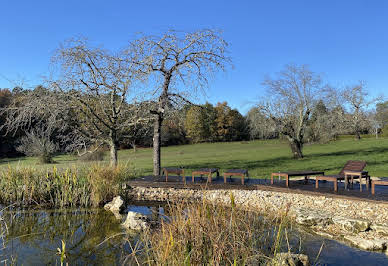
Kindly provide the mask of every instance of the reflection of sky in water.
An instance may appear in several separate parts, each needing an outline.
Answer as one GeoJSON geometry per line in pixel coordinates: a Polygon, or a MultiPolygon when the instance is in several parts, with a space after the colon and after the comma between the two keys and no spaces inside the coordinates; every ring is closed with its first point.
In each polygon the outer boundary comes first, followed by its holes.
{"type": "MultiPolygon", "coordinates": [[[[90,210],[36,211],[32,210],[16,213],[4,212],[4,217],[8,222],[9,232],[5,250],[0,249],[0,261],[7,258],[9,265],[11,256],[16,259],[17,264],[30,265],[59,264],[59,257],[56,253],[61,244],[61,240],[65,239],[68,256],[66,261],[71,265],[89,264],[108,265],[120,264],[123,258],[129,254],[129,248],[122,235],[124,231],[112,213],[102,210],[90,210]],[[112,238],[104,242],[108,237],[112,238]]],[[[349,247],[338,242],[306,233],[298,233],[289,237],[293,252],[298,253],[300,238],[302,243],[300,252],[308,255],[311,263],[315,263],[315,259],[323,241],[325,244],[317,263],[321,265],[388,265],[388,258],[384,253],[368,252],[349,247]]],[[[145,215],[159,219],[165,217],[164,208],[154,204],[137,202],[136,205],[129,205],[126,210],[139,212],[145,215]]],[[[137,236],[133,235],[131,241],[137,242],[137,236]]]]}

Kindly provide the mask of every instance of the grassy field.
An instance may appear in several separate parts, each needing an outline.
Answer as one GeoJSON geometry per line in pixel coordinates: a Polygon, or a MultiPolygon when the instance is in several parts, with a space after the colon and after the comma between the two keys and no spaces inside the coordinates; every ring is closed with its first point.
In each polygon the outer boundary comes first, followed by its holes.
{"type": "MultiPolygon", "coordinates": [[[[251,176],[258,178],[269,177],[271,172],[308,169],[317,170],[323,170],[328,174],[337,174],[347,160],[366,160],[368,164],[367,169],[372,176],[388,176],[388,139],[374,139],[370,138],[357,141],[350,139],[344,139],[325,144],[306,145],[304,149],[305,159],[293,160],[287,142],[277,140],[223,143],[208,143],[166,147],[162,148],[162,167],[184,167],[188,176],[193,169],[208,167],[218,167],[222,171],[229,168],[244,168],[249,170],[251,176]]],[[[75,156],[67,155],[59,155],[54,158],[56,164],[44,165],[38,164],[36,158],[17,158],[0,160],[0,169],[8,166],[30,166],[43,169],[55,166],[60,169],[64,168],[81,167],[89,166],[96,163],[80,162],[75,156]]],[[[152,173],[152,149],[146,148],[135,151],[131,150],[119,150],[119,163],[128,164],[133,168],[137,175],[146,175],[152,173]]],[[[105,164],[108,162],[104,161],[99,164],[105,164]]]]}

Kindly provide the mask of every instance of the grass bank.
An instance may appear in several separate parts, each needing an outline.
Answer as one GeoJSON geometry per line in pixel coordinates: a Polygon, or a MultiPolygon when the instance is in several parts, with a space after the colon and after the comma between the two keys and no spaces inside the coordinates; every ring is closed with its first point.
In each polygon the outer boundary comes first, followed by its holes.
{"type": "MultiPolygon", "coordinates": [[[[329,174],[338,173],[347,160],[366,160],[368,164],[367,169],[372,176],[388,176],[388,139],[382,138],[378,139],[366,138],[359,141],[352,139],[343,139],[325,144],[317,144],[305,145],[304,150],[305,158],[298,160],[293,159],[287,142],[278,140],[220,143],[206,143],[189,145],[162,147],[162,167],[184,167],[188,176],[193,169],[208,167],[218,167],[222,170],[230,168],[243,168],[248,169],[252,177],[259,178],[269,177],[271,172],[278,171],[307,169],[322,170],[329,174]]],[[[143,148],[136,151],[130,150],[119,150],[119,163],[125,165],[130,163],[135,175],[147,175],[152,174],[152,148],[143,148]]],[[[28,158],[4,159],[0,160],[0,168],[5,169],[9,166],[24,166],[42,169],[52,168],[52,165],[39,165],[37,158],[28,158]]],[[[61,155],[54,158],[55,166],[59,169],[90,167],[91,163],[78,161],[76,156],[69,155],[61,155]]],[[[107,161],[102,161],[101,166],[109,165],[107,161]]]]}

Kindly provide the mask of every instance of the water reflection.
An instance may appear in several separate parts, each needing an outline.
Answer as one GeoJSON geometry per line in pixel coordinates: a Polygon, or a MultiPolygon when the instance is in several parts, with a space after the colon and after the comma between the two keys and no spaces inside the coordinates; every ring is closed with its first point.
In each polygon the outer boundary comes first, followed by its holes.
{"type": "MultiPolygon", "coordinates": [[[[83,210],[32,210],[14,211],[6,210],[1,213],[3,220],[1,224],[1,229],[6,232],[0,242],[0,261],[7,260],[8,265],[14,258],[18,265],[25,265],[60,264],[60,258],[57,254],[57,248],[61,247],[61,240],[66,241],[66,261],[71,265],[89,264],[108,265],[121,264],[131,251],[128,239],[133,247],[138,240],[138,235],[134,234],[129,235],[120,225],[121,221],[116,219],[112,213],[99,209],[85,209],[83,210]]],[[[382,253],[367,252],[352,248],[331,240],[326,240],[321,237],[300,232],[290,227],[289,242],[294,252],[301,252],[307,254],[313,262],[323,242],[324,247],[317,263],[328,265],[388,265],[388,260],[386,255],[382,253]]],[[[149,216],[153,220],[167,219],[169,213],[167,207],[159,204],[141,202],[128,206],[127,211],[137,211],[149,216]]],[[[282,249],[288,249],[285,245],[282,249]]]]}
{"type": "Polygon", "coordinates": [[[94,263],[110,265],[117,263],[121,258],[128,253],[128,248],[124,240],[123,230],[120,226],[120,221],[116,220],[112,214],[103,210],[76,210],[74,211],[35,211],[11,212],[4,212],[3,215],[4,220],[8,226],[8,231],[1,244],[4,248],[1,253],[1,260],[8,259],[16,259],[18,264],[30,265],[58,263],[60,258],[57,254],[57,248],[61,246],[61,240],[65,240],[66,248],[67,261],[70,265],[77,264],[92,264],[94,263]]]}

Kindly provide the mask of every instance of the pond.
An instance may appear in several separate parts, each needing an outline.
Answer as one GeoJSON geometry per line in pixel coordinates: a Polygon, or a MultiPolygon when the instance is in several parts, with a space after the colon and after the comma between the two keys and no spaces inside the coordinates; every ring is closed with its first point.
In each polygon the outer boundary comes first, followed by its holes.
{"type": "MultiPolygon", "coordinates": [[[[66,257],[65,261],[71,265],[89,264],[108,265],[120,265],[131,252],[131,248],[138,242],[138,234],[128,234],[120,225],[121,221],[116,219],[112,213],[101,209],[55,210],[12,210],[6,209],[2,211],[0,249],[0,262],[8,264],[14,262],[18,265],[59,265],[61,260],[58,248],[62,249],[62,239],[65,243],[66,257]]],[[[298,237],[289,240],[294,251],[300,249],[302,253],[307,254],[313,263],[323,243],[323,248],[316,263],[327,265],[388,265],[388,256],[383,253],[368,252],[347,246],[336,241],[331,240],[305,232],[298,231],[298,237]]],[[[140,212],[155,219],[163,219],[164,215],[168,215],[166,205],[147,202],[136,202],[128,206],[127,210],[140,212]]]]}

